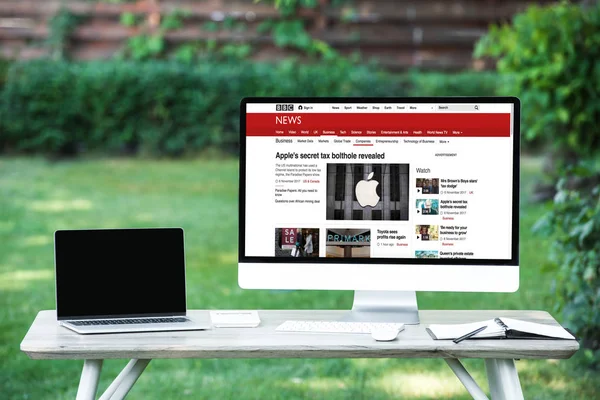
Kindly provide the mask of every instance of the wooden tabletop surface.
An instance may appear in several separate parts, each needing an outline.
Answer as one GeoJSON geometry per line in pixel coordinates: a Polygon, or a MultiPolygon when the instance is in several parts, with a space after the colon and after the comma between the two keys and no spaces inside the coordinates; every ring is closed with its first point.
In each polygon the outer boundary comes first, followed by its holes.
{"type": "MultiPolygon", "coordinates": [[[[551,315],[542,311],[506,311],[428,310],[420,311],[421,325],[407,325],[395,341],[378,343],[367,334],[331,334],[278,332],[274,329],[285,320],[339,320],[346,311],[330,310],[260,310],[261,325],[256,328],[218,328],[202,331],[80,335],[68,329],[58,325],[54,309],[39,312],[21,344],[21,350],[34,359],[115,359],[132,358],[145,359],[168,358],[496,358],[519,359],[562,359],[571,357],[580,347],[576,340],[466,340],[456,345],[450,340],[433,340],[425,330],[428,325],[434,323],[463,323],[481,321],[501,316],[554,325],[558,324],[551,315]]],[[[209,321],[208,310],[191,310],[187,313],[192,319],[209,321]]]]}

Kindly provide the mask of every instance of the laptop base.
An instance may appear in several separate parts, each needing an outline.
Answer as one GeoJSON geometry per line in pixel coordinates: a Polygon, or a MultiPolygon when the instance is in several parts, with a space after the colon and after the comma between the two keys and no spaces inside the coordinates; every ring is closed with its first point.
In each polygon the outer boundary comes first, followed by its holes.
{"type": "Polygon", "coordinates": [[[192,320],[188,320],[187,322],[175,323],[151,323],[129,324],[92,325],[75,325],[69,321],[59,321],[59,325],[69,329],[79,334],[98,334],[121,333],[148,332],[179,331],[202,330],[210,329],[210,325],[196,322],[192,320]]]}

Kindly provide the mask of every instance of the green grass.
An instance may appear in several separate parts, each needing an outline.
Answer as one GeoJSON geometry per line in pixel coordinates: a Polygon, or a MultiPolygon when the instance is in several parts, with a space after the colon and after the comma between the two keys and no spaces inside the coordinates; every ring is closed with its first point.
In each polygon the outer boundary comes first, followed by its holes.
{"type": "MultiPolygon", "coordinates": [[[[12,399],[74,398],[82,365],[81,361],[34,361],[19,351],[19,345],[38,310],[55,308],[54,296],[52,232],[60,228],[182,226],[186,232],[189,308],[350,308],[352,297],[350,292],[282,291],[242,291],[237,285],[237,160],[149,161],[122,159],[94,160],[51,163],[38,158],[0,159],[0,398],[12,399]]],[[[470,398],[442,360],[426,360],[308,359],[304,360],[153,360],[130,394],[131,399],[193,398],[198,399],[273,399],[278,398],[369,399],[405,398],[411,399],[470,398]]],[[[542,167],[537,159],[524,159],[523,176],[521,288],[513,294],[457,293],[419,293],[419,304],[421,309],[533,309],[552,310],[551,276],[542,273],[548,242],[530,234],[531,226],[543,212],[543,206],[527,204],[528,190],[542,167]]],[[[526,399],[559,399],[594,398],[600,390],[600,377],[579,367],[577,356],[568,361],[518,361],[518,367],[526,399]]],[[[125,359],[105,362],[99,392],[104,389],[125,364],[125,359]]],[[[465,365],[486,389],[483,362],[469,359],[465,365]]]]}

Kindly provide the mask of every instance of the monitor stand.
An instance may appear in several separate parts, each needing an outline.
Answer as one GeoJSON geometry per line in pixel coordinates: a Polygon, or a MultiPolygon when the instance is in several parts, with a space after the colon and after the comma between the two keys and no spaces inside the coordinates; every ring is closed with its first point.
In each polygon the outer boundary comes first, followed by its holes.
{"type": "Polygon", "coordinates": [[[407,324],[419,324],[419,317],[417,303],[416,292],[412,291],[361,291],[359,290],[354,292],[354,300],[352,310],[344,316],[343,321],[367,322],[397,322],[407,324]]]}

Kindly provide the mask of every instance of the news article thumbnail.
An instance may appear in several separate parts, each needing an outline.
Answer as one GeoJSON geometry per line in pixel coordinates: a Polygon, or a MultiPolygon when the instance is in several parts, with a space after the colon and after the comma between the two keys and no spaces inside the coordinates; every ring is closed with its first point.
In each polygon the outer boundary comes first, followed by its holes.
{"type": "Polygon", "coordinates": [[[439,241],[439,225],[416,225],[415,230],[417,240],[426,241],[439,241]]]}
{"type": "Polygon", "coordinates": [[[415,253],[415,258],[439,258],[439,251],[437,250],[416,250],[415,253]]]}
{"type": "Polygon", "coordinates": [[[424,194],[439,194],[439,178],[417,178],[416,181],[417,193],[424,194]]]}
{"type": "Polygon", "coordinates": [[[333,228],[327,230],[326,247],[326,257],[333,258],[370,258],[370,252],[371,234],[370,229],[337,229],[333,228]]]}
{"type": "Polygon", "coordinates": [[[439,215],[439,199],[417,199],[416,202],[417,213],[424,215],[439,215]]]}
{"type": "Polygon", "coordinates": [[[371,220],[394,221],[407,221],[409,217],[409,164],[327,164],[327,197],[326,220],[371,220]]]}
{"type": "Polygon", "coordinates": [[[275,257],[319,257],[319,228],[275,228],[275,257]]]}

